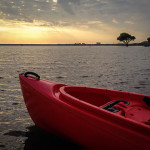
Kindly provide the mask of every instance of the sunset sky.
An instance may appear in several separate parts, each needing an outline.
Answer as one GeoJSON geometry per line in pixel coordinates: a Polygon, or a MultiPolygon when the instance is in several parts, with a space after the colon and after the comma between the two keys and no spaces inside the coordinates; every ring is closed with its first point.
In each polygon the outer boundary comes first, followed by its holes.
{"type": "Polygon", "coordinates": [[[136,37],[136,40],[133,42],[141,42],[147,40],[148,37],[150,37],[150,0],[0,0],[0,42],[5,44],[14,43],[18,44],[25,43],[29,44],[36,43],[42,44],[51,43],[75,43],[79,42],[84,43],[94,43],[98,42],[105,43],[116,43],[120,42],[116,40],[120,33],[126,32],[136,37]]]}

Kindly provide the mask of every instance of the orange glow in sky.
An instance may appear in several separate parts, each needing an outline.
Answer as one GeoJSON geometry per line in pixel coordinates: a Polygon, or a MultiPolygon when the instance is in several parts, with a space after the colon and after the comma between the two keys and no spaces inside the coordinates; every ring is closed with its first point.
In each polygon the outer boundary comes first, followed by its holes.
{"type": "Polygon", "coordinates": [[[6,25],[0,27],[1,37],[1,43],[13,43],[26,44],[24,43],[30,44],[37,43],[41,44],[52,43],[57,43],[55,44],[62,43],[75,43],[79,42],[90,43],[95,43],[99,41],[107,42],[108,39],[113,40],[113,37],[111,37],[110,38],[109,33],[102,31],[92,30],[94,31],[89,30],[87,26],[81,26],[78,28],[73,27],[69,26],[65,27],[53,26],[41,26],[44,22],[35,21],[32,23],[21,22],[15,21],[5,21],[0,20],[0,22],[4,22],[2,23],[6,25]]]}
{"type": "Polygon", "coordinates": [[[98,42],[105,43],[118,43],[117,38],[121,32],[126,32],[136,37],[136,40],[133,42],[141,42],[146,40],[150,36],[150,32],[149,28],[150,24],[149,16],[150,12],[149,6],[150,2],[149,0],[145,0],[143,1],[137,0],[136,3],[131,1],[126,1],[104,0],[105,1],[97,0],[88,1],[76,0],[20,0],[22,1],[14,0],[0,0],[0,44],[7,44],[11,43],[18,44],[48,44],[53,43],[57,44],[66,43],[94,43],[98,42]],[[142,11],[140,8],[145,9],[142,11]]]}

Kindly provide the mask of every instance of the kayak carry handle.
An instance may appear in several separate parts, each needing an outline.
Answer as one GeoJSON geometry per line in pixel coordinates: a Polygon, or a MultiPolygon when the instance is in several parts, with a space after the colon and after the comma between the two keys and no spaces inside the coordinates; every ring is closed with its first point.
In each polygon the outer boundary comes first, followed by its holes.
{"type": "Polygon", "coordinates": [[[38,79],[40,79],[40,77],[37,73],[31,72],[27,72],[23,74],[25,75],[23,76],[28,77],[28,75],[33,75],[38,79]]]}

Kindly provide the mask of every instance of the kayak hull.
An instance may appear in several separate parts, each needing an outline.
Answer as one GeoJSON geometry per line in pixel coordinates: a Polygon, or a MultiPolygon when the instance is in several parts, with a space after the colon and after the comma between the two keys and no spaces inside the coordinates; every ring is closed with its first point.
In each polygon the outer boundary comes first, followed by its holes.
{"type": "MultiPolygon", "coordinates": [[[[116,99],[132,99],[133,97],[137,99],[136,105],[140,103],[140,99],[146,96],[144,95],[110,90],[93,88],[81,87],[73,87],[69,88],[69,86],[62,84],[41,79],[37,79],[34,77],[26,77],[22,74],[19,75],[23,95],[26,106],[31,117],[35,124],[41,128],[47,131],[57,135],[68,139],[88,149],[96,150],[99,149],[138,149],[149,149],[150,145],[150,126],[144,123],[136,121],[138,119],[129,118],[122,116],[122,112],[114,113],[101,108],[99,105],[105,105],[104,100],[105,98],[107,104],[110,100],[110,96],[116,99]],[[83,101],[77,102],[81,97],[87,101],[83,101]],[[102,102],[97,102],[96,100],[99,96],[102,102]],[[91,97],[87,93],[95,93],[91,97]],[[92,97],[93,101],[89,101],[92,97]],[[83,94],[86,90],[86,94],[83,94]],[[86,97],[87,94],[89,98],[86,97]],[[74,99],[74,95],[76,96],[74,99]]],[[[142,100],[141,105],[145,110],[149,110],[149,108],[142,100]]],[[[146,97],[150,97],[147,94],[146,97]]],[[[129,103],[133,103],[132,101],[129,103]]],[[[130,107],[130,111],[132,110],[130,107]]]]}

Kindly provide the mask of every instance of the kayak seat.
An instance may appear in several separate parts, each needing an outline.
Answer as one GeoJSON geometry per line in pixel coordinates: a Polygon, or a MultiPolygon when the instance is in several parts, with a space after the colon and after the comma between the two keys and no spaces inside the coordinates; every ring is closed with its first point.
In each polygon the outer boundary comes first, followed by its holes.
{"type": "Polygon", "coordinates": [[[148,125],[150,125],[150,109],[147,108],[139,105],[129,105],[131,104],[127,101],[121,100],[115,100],[117,101],[113,101],[102,107],[104,109],[111,112],[121,114],[119,115],[126,117],[124,118],[129,118],[133,120],[135,120],[139,122],[144,123],[148,125]]]}
{"type": "Polygon", "coordinates": [[[129,118],[135,120],[139,122],[146,123],[144,124],[150,125],[150,110],[146,108],[139,106],[134,106],[132,107],[126,111],[125,116],[127,118],[129,118]]]}

